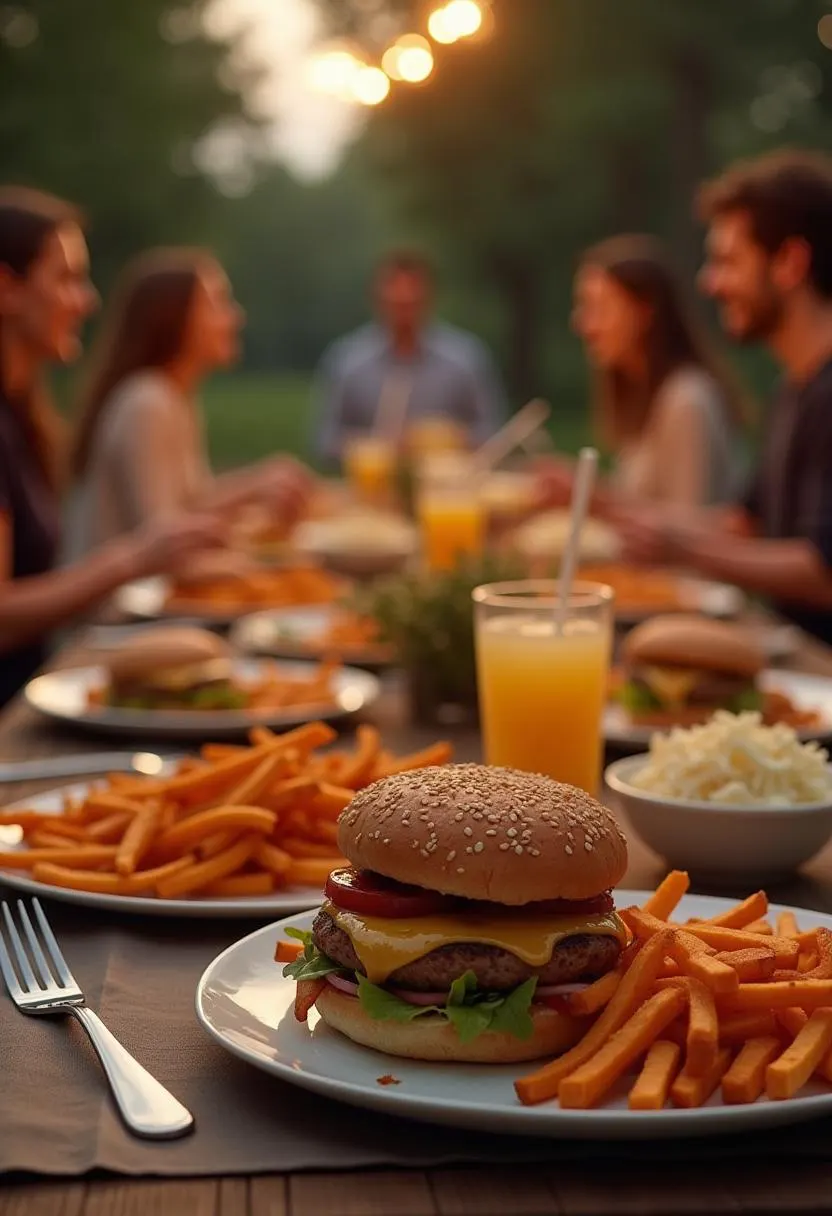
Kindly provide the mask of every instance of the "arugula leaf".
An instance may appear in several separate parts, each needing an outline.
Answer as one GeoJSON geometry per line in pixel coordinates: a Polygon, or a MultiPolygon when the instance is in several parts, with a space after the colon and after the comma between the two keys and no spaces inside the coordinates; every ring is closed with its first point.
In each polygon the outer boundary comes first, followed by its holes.
{"type": "Polygon", "coordinates": [[[759,711],[763,709],[764,699],[762,692],[751,685],[738,694],[729,702],[728,707],[729,711],[736,714],[748,711],[759,711]]]}
{"type": "Polygon", "coordinates": [[[303,931],[290,927],[285,930],[286,936],[301,941],[304,945],[304,951],[297,960],[284,966],[282,975],[297,981],[320,979],[329,974],[344,970],[340,966],[323,953],[313,944],[311,932],[303,931]]]}
{"type": "Polygon", "coordinates": [[[372,983],[358,972],[359,999],[364,1010],[374,1019],[385,1021],[409,1022],[425,1014],[444,1012],[440,1007],[412,1005],[398,997],[390,991],[372,983]]]}

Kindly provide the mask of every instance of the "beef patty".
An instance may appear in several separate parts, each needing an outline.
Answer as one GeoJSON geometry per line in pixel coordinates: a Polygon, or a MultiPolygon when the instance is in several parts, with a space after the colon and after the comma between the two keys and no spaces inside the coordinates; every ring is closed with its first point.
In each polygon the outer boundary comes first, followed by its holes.
{"type": "MultiPolygon", "coordinates": [[[[498,947],[474,942],[449,944],[438,948],[421,958],[394,971],[385,982],[418,991],[439,991],[447,989],[454,980],[469,969],[476,974],[478,987],[491,990],[510,990],[535,975],[545,984],[558,984],[596,978],[613,968],[622,949],[617,939],[609,936],[577,934],[563,940],[555,946],[551,960],[542,968],[531,967],[513,954],[498,947]]],[[[346,970],[365,973],[349,937],[326,911],[320,911],[314,920],[312,934],[316,947],[346,970]]]]}

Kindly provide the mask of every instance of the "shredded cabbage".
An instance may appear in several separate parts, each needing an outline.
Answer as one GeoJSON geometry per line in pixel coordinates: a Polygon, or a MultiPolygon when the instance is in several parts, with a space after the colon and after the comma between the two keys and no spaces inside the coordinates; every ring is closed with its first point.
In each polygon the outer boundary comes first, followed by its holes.
{"type": "Polygon", "coordinates": [[[832,797],[832,775],[828,767],[829,754],[815,742],[801,743],[793,729],[784,725],[764,726],[759,713],[748,712],[736,715],[720,710],[707,724],[686,729],[676,727],[667,735],[653,735],[647,762],[632,778],[632,785],[647,792],[677,799],[703,801],[731,805],[780,806],[821,802],[832,797]]]}

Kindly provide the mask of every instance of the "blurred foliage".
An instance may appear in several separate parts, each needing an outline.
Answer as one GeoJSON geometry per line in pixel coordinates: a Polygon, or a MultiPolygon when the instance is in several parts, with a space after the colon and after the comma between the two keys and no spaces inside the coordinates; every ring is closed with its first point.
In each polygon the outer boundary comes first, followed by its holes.
{"type": "MultiPolygon", "coordinates": [[[[574,258],[584,245],[618,230],[651,230],[672,239],[681,267],[690,274],[698,261],[699,238],[691,218],[691,201],[697,182],[732,158],[783,142],[828,145],[832,102],[832,56],[819,42],[816,24],[828,7],[826,0],[638,0],[494,0],[491,37],[435,48],[436,72],[423,88],[394,87],[390,99],[373,114],[365,142],[366,163],[384,180],[404,221],[423,230],[470,292],[498,303],[504,356],[516,394],[529,396],[544,384],[556,396],[574,396],[574,362],[564,377],[551,355],[561,356],[574,258]]],[[[421,0],[318,0],[333,29],[373,47],[382,19],[385,33],[423,28],[428,8],[421,0]]]]}

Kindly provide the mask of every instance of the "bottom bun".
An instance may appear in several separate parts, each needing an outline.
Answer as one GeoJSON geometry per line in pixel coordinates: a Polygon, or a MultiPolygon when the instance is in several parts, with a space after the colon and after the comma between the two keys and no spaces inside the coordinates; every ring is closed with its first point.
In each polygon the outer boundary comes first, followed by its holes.
{"type": "Polygon", "coordinates": [[[665,728],[694,726],[709,722],[720,707],[716,706],[690,706],[671,710],[660,710],[630,711],[629,715],[632,725],[665,728]]]}
{"type": "Polygon", "coordinates": [[[445,1018],[428,1014],[406,1023],[373,1019],[365,1011],[357,998],[340,992],[328,985],[315,1004],[323,1021],[355,1042],[389,1055],[422,1060],[495,1064],[525,1061],[560,1054],[572,1047],[583,1035],[593,1019],[573,1017],[542,1006],[532,1006],[533,1035],[524,1041],[508,1033],[484,1032],[471,1042],[463,1043],[453,1027],[445,1018]]]}

